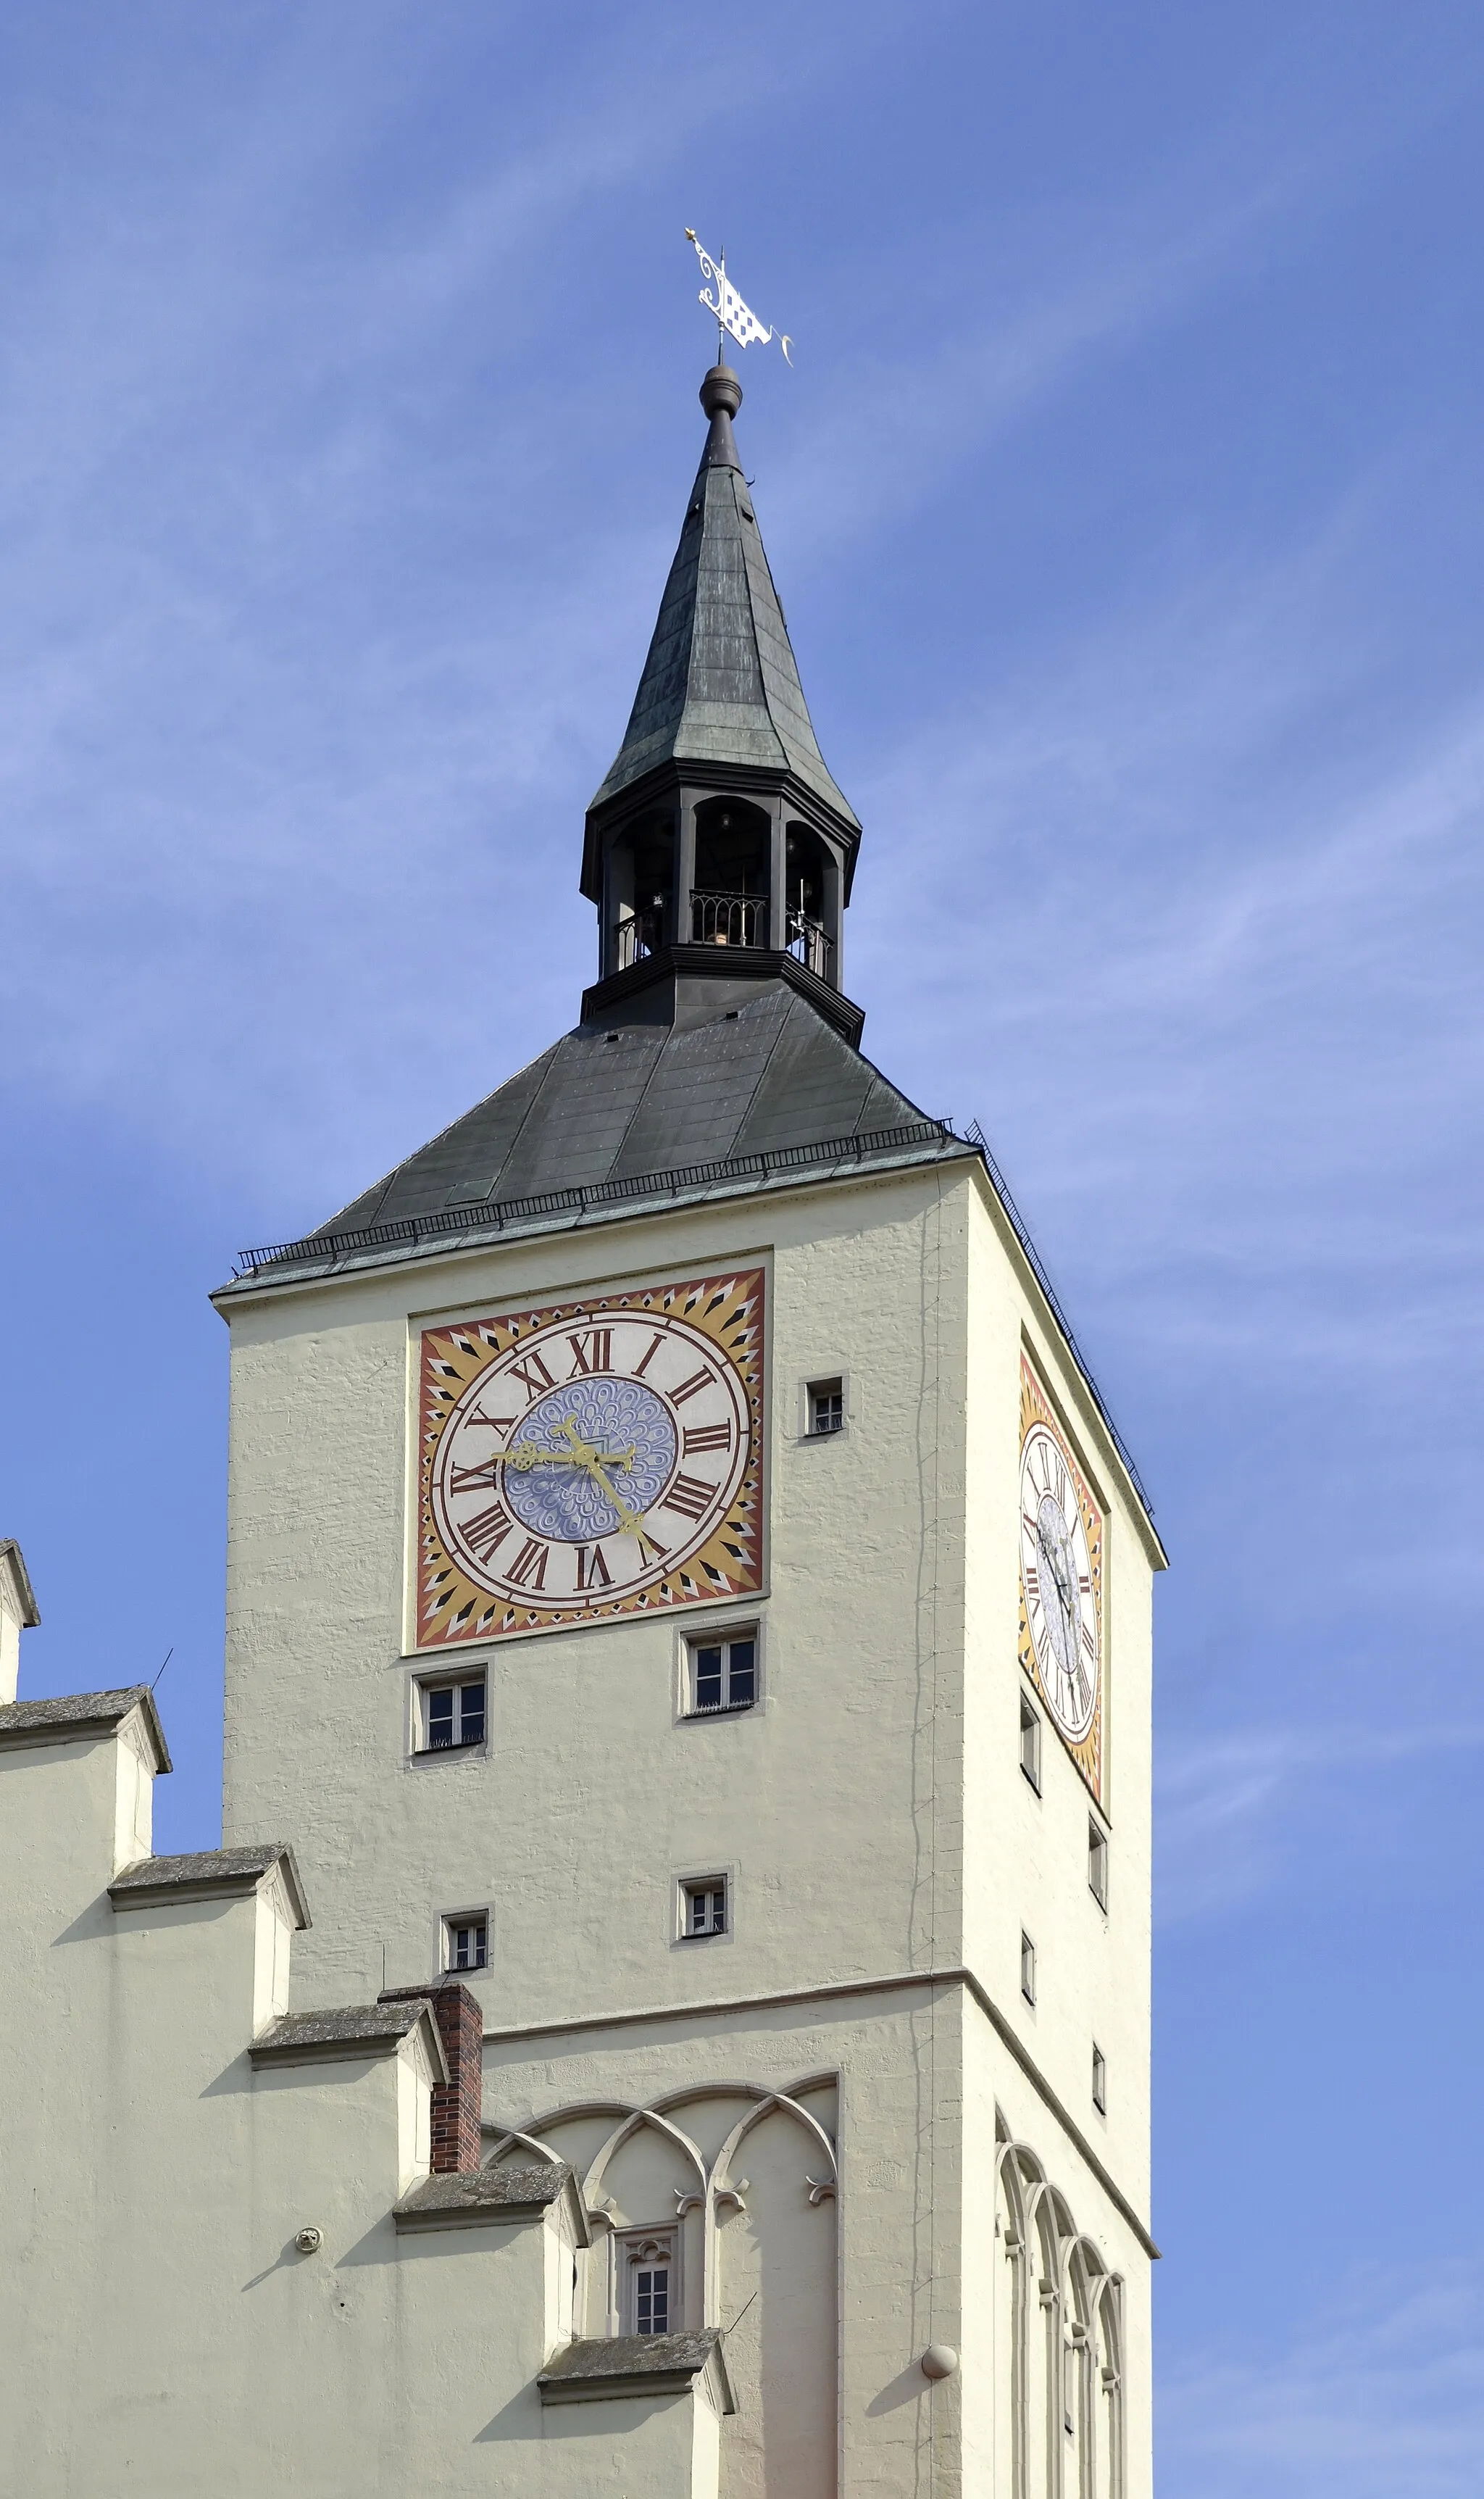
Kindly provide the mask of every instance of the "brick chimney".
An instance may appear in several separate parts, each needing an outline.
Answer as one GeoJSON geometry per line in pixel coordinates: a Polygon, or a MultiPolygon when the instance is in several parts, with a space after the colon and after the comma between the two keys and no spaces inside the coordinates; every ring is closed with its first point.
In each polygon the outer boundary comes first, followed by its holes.
{"type": "Polygon", "coordinates": [[[432,2094],[432,2168],[435,2173],[474,2171],[481,2166],[482,2067],[483,2014],[480,2004],[459,1980],[448,1978],[427,1986],[390,1989],[381,1992],[378,2002],[403,2002],[427,1997],[433,2007],[451,2081],[446,2088],[436,2085],[432,2094]]]}

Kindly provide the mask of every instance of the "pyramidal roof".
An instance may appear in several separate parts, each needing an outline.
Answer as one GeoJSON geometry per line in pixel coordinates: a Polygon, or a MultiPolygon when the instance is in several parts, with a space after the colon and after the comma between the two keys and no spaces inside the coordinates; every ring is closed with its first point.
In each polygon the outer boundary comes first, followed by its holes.
{"type": "MultiPolygon", "coordinates": [[[[243,1253],[238,1289],[332,1268],[434,1254],[462,1241],[606,1220],[655,1207],[969,1154],[976,1150],[921,1110],[860,1054],[861,1010],[788,952],[691,942],[661,947],[586,990],[578,1026],[300,1241],[243,1253]]],[[[859,826],[821,758],[731,432],[741,389],[727,367],[714,367],[701,390],[711,428],[629,725],[599,801],[668,762],[787,772],[829,810],[851,853],[859,826]]]]}
{"type": "Polygon", "coordinates": [[[706,376],[699,394],[711,426],[623,744],[592,804],[595,809],[663,763],[739,764],[790,771],[853,831],[858,821],[825,765],[814,730],[732,431],[743,391],[731,368],[719,364],[706,376]]]}

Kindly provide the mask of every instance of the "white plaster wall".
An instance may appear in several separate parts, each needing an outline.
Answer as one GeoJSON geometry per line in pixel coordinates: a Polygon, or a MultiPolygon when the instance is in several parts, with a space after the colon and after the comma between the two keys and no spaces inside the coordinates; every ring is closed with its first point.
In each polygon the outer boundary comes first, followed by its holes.
{"type": "Polygon", "coordinates": [[[0,1752],[0,2488],[43,2499],[201,2499],[202,2492],[344,2499],[344,2494],[531,2492],[533,2499],[584,2499],[630,2486],[669,2499],[716,2499],[716,2423],[691,2396],[542,2413],[534,2379],[565,2329],[560,2289],[571,2261],[556,2223],[397,2236],[391,2210],[411,2162],[426,2156],[427,2068],[414,2075],[415,2052],[254,2071],[246,2054],[259,1973],[276,1958],[258,1931],[277,1910],[260,1896],[114,1911],[109,1900],[122,1749],[112,1739],[0,1752]],[[319,2253],[300,2256],[293,2238],[307,2223],[324,2232],[319,2253]]]}
{"type": "MultiPolygon", "coordinates": [[[[943,1985],[797,2006],[591,2029],[544,2040],[492,2040],[486,2044],[486,2123],[540,2126],[554,2112],[613,2101],[642,2106],[682,2092],[698,2095],[672,2113],[708,2149],[736,2111],[726,2085],[743,2075],[754,2087],[801,2093],[838,2139],[839,2200],[811,2206],[806,2180],[823,2167],[804,2131],[772,2117],[744,2141],[735,2165],[758,2187],[746,2215],[724,2220],[720,2233],[720,2316],[731,2320],[761,2281],[760,2296],[728,2343],[739,2414],[722,2425],[723,2489],[729,2499],[792,2499],[795,2493],[900,2494],[956,2488],[958,2385],[930,2385],[918,2364],[926,2342],[959,2340],[962,2054],[962,1991],[943,1985]],[[804,2327],[787,2288],[791,2272],[817,2311],[804,2327]],[[822,2320],[829,2331],[829,2407],[819,2399],[825,2367],[822,2320]],[[769,2395],[768,2373],[793,2379],[782,2395],[769,2395]]],[[[651,2192],[686,2174],[673,2155],[645,2181],[651,2192]]]]}
{"type": "MultiPolygon", "coordinates": [[[[1053,2190],[1063,2236],[1084,2235],[1094,2243],[1109,2273],[1120,2277],[1125,2346],[1121,2391],[1123,2411],[1123,2499],[1151,2499],[1150,2261],[1134,2229],[977,2007],[970,2005],[965,2016],[963,2081],[965,2305],[963,2340],[964,2489],[1014,2493],[1012,2419],[1013,2368],[1009,2263],[996,2217],[1007,2201],[992,2191],[997,2134],[1029,2147],[1053,2190]]],[[[1025,2488],[1039,2497],[1048,2487],[1044,2413],[1046,2382],[1037,2297],[1044,2269],[1039,2249],[1030,2259],[1028,2404],[1032,2468],[1025,2488]]],[[[1067,2499],[1081,2499],[1073,2445],[1058,2419],[1055,2444],[1061,2450],[1067,2499]]],[[[1101,2479],[1096,2488],[1107,2489],[1107,2442],[1099,2433],[1101,2479]]]]}
{"type": "Polygon", "coordinates": [[[375,1991],[385,1947],[388,1983],[411,1984],[432,1973],[440,1909],[491,1905],[492,1968],[476,1986],[492,2025],[761,1990],[957,1960],[962,1427],[960,1379],[965,1230],[972,1183],[915,1174],[545,1240],[234,1307],[225,1834],[230,1842],[292,1828],[316,1918],[295,1961],[300,1999],[375,1991]],[[429,1317],[552,1298],[624,1276],[694,1272],[759,1255],[771,1265],[770,1588],[764,1614],[766,1703],[748,1718],[675,1726],[675,1640],[710,1609],[494,1642],[461,1653],[489,1672],[489,1757],[409,1761],[402,1582],[408,1537],[409,1349],[429,1317]],[[735,1929],[724,1942],[673,1944],[673,1879],[719,1865],[735,1869],[735,1929]],[[851,1375],[850,1429],[829,1444],[799,1444],[796,1386],[822,1368],[851,1375]]]}
{"type": "MultiPolygon", "coordinates": [[[[1040,1308],[976,1166],[786,1191],[234,1303],[226,1838],[294,1833],[317,1919],[296,1955],[296,2002],[374,1993],[432,1974],[439,1908],[490,1905],[493,1966],[476,1985],[492,2034],[652,2007],[713,2006],[704,2019],[488,2045],[499,2116],[517,2122],[577,2093],[552,2087],[585,2064],[610,2096],[639,2098],[688,2080],[790,2080],[823,2062],[842,2074],[838,2432],[848,2491],[909,2489],[928,2454],[936,2487],[955,2487],[960,2437],[978,2475],[1001,2470],[987,2366],[928,2391],[916,2360],[929,2339],[982,2347],[992,2326],[997,2276],[970,2216],[989,2203],[995,2091],[1030,2113],[1048,2169],[1100,2183],[1001,2041],[989,2055],[989,2115],[966,2116],[967,2036],[985,2026],[955,1986],[809,2014],[749,2010],[747,1997],[968,1963],[1136,2210],[1147,2197],[1149,1545],[1098,1416],[1040,1308]],[[768,1591],[755,1610],[763,1622],[765,1704],[744,1718],[676,1724],[675,1643],[709,1611],[469,1647],[490,1679],[488,1753],[409,1763],[403,1598],[408,1538],[410,1360],[418,1327],[438,1316],[557,1298],[614,1280],[762,1259],[770,1270],[768,1591]],[[1107,1747],[1113,1880],[1107,1920],[1086,1889],[1086,1792],[1048,1723],[1039,1801],[1019,1774],[1016,1645],[1018,1359],[1028,1341],[1109,1512],[1107,1747]],[[734,1931],[723,1941],[673,1943],[672,1879],[724,1865],[735,1875],[734,1931]],[[849,1374],[849,1430],[834,1443],[798,1442],[798,1382],[839,1369],[849,1374]],[[1020,1928],[1036,1936],[1042,1981],[1034,2013],[1019,1998],[1020,1928]],[[1092,2038],[1109,2059],[1107,2123],[1089,2101],[1092,2038]]],[[[1129,2283],[1131,2418],[1147,2418],[1147,2260],[1120,2220],[1129,2283]]],[[[768,2492],[767,2462],[747,2425],[726,2424],[722,2447],[728,2492],[768,2492]]]]}
{"type": "Polygon", "coordinates": [[[18,1591],[8,1557],[0,1557],[0,1705],[8,1704],[16,1699],[18,1671],[20,1635],[23,1628],[18,1591]]]}
{"type": "Polygon", "coordinates": [[[976,1206],[971,1244],[968,1504],[971,1564],[966,1670],[965,1955],[1138,2210],[1147,2209],[1149,2166],[1151,1559],[1147,1529],[1124,1492],[1102,1427],[1071,1364],[1042,1328],[1006,1257],[997,1226],[983,1204],[976,1206]],[[1041,1796],[1019,1770],[1017,1631],[1018,1368],[1023,1345],[1060,1407],[1073,1443],[1107,1515],[1104,1819],[1110,1830],[1109,1907],[1105,1916],[1086,1883],[1090,1795],[1040,1698],[1025,1687],[1043,1720],[1041,1796]],[[1037,1945],[1037,2001],[1029,2006],[1020,1993],[1019,1945],[1022,1929],[1037,1945]],[[1091,2104],[1091,2052],[1094,2039],[1106,2055],[1109,2090],[1106,2119],[1091,2104]]]}
{"type": "MultiPolygon", "coordinates": [[[[971,1551],[965,1670],[965,1958],[1134,2210],[1148,2215],[1151,1824],[1151,1593],[1156,1552],[1083,1385],[1007,1256],[1002,1217],[980,1199],[970,1232],[967,1512],[971,1551]],[[1086,1883],[1090,1794],[1038,1695],[1029,1694],[1043,1718],[1041,1795],[1019,1769],[1016,1552],[1019,1368],[1023,1347],[1050,1393],[1107,1519],[1104,1723],[1105,1762],[1102,1818],[1109,1832],[1109,1904],[1105,1915],[1086,1883]],[[1019,1946],[1022,1930],[1037,1945],[1037,2002],[1028,2005],[1020,1992],[1019,1946]],[[1092,2044],[1107,2059],[1107,2115],[1092,2104],[1092,2044]]],[[[993,2158],[995,2093],[1074,2197],[1081,2224],[1093,2212],[1115,2249],[1132,2330],[1124,2384],[1131,2494],[1148,2489],[1148,2257],[1076,2148],[998,2044],[976,2043],[980,2083],[966,2084],[965,2172],[976,2201],[993,2158]]],[[[997,2258],[982,2235],[966,2241],[965,2331],[981,2354],[988,2352],[1002,2296],[997,2258]]],[[[987,2402],[987,2368],[965,2380],[966,2449],[977,2472],[1007,2469],[1007,2431],[987,2402]]]]}

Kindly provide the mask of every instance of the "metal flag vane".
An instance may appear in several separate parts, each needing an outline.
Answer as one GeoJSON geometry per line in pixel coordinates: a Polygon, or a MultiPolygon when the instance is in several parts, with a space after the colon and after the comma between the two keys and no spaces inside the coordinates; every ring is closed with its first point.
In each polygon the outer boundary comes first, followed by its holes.
{"type": "MultiPolygon", "coordinates": [[[[791,366],[791,338],[761,323],[736,291],[726,273],[725,247],[719,261],[712,258],[700,243],[694,230],[688,228],[685,235],[694,243],[703,276],[716,283],[715,296],[703,287],[697,300],[716,317],[721,336],[729,335],[739,346],[770,342],[776,335],[786,361],[791,366]]],[[[719,337],[719,362],[723,354],[719,337]]]]}

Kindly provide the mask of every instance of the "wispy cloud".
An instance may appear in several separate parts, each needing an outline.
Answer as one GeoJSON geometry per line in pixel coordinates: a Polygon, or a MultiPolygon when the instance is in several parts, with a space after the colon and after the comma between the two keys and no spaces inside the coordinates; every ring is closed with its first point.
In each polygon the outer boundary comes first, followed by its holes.
{"type": "MultiPolygon", "coordinates": [[[[1224,2351],[1208,2347],[1167,2365],[1162,2375],[1158,2418],[1158,2487],[1172,2499],[1246,2499],[1256,2483],[1280,2499],[1475,2499],[1484,2442],[1484,2269],[1475,2256],[1418,2260],[1391,2250],[1367,2270],[1355,2271],[1290,2343],[1258,2349],[1258,2334],[1244,2333],[1224,2351]]],[[[1372,2183],[1377,2231],[1393,2242],[1403,2224],[1380,2172],[1372,2183]]],[[[1302,2234],[1303,2198],[1294,2182],[1274,2175],[1274,2197],[1289,2199],[1286,2225],[1302,2234]]],[[[1295,2247],[1307,2271],[1318,2252],[1295,2247]]]]}
{"type": "MultiPolygon", "coordinates": [[[[1329,1296],[1307,1315],[1308,1352],[1354,1353],[1357,1283],[1406,1271],[1395,1315],[1414,1347],[1421,1250],[1434,1324],[1470,1325],[1468,1296],[1438,1305],[1438,1283],[1478,1243],[1481,1207],[1456,1145],[1476,1120],[1484,1028],[1466,962],[1484,893],[1484,690],[1424,688],[1380,729],[1365,719],[1381,656],[1357,608],[1355,517],[1342,510],[1314,544],[1244,576],[1227,572],[1150,609],[1105,622],[1090,642],[1047,650],[968,715],[943,716],[882,768],[864,803],[898,833],[863,906],[869,974],[913,996],[918,1058],[944,1062],[947,1031],[972,1029],[987,1083],[979,1105],[1033,1208],[1099,1205],[1099,1268],[1125,1293],[1212,1262],[1227,1345],[1244,1324],[1230,1283],[1280,1273],[1293,1292],[1322,1262],[1329,1296]],[[1080,1061],[1101,1072],[1073,1152],[1035,1122],[1034,1102],[1049,1077],[1063,1096],[1080,1061]],[[945,957],[941,931],[950,919],[965,939],[945,957]],[[1331,741],[1348,714],[1355,738],[1331,741]]],[[[1166,1308],[1162,1323],[1185,1336],[1208,1325],[1199,1289],[1166,1308]]],[[[1258,1299],[1246,1307],[1261,1331],[1272,1319],[1258,1299]]]]}
{"type": "Polygon", "coordinates": [[[1368,1773],[1484,1749],[1484,1718],[1474,1723],[1431,1718],[1365,1727],[1285,1722],[1220,1736],[1172,1736],[1161,1745],[1156,1763],[1156,1923],[1166,1929],[1229,1910],[1293,1874],[1322,1826],[1328,1831],[1346,1816],[1354,1830],[1357,1787],[1368,1773]]]}

